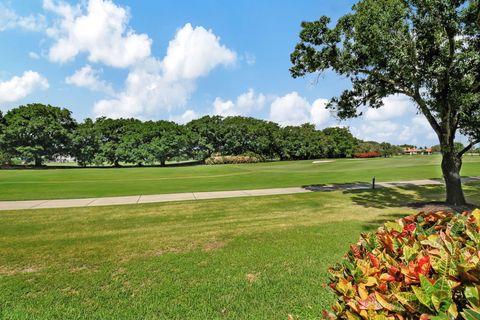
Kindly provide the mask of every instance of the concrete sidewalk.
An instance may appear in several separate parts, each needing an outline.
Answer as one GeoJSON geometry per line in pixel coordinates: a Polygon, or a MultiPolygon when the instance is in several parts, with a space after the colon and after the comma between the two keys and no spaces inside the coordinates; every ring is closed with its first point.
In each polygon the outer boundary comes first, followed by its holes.
{"type": "MultiPolygon", "coordinates": [[[[263,189],[249,190],[224,191],[184,193],[149,195],[143,195],[116,197],[73,199],[43,200],[13,201],[0,201],[0,210],[42,209],[49,208],[59,208],[82,207],[133,204],[153,203],[179,201],[185,201],[242,197],[281,195],[315,192],[324,192],[342,190],[360,190],[371,189],[371,184],[361,183],[353,183],[349,184],[333,184],[317,185],[298,187],[263,189]]],[[[377,183],[375,188],[385,188],[404,187],[434,185],[442,185],[444,181],[433,179],[424,179],[426,180],[397,181],[377,183]]],[[[480,177],[470,177],[461,179],[464,183],[473,182],[480,182],[480,177]]]]}

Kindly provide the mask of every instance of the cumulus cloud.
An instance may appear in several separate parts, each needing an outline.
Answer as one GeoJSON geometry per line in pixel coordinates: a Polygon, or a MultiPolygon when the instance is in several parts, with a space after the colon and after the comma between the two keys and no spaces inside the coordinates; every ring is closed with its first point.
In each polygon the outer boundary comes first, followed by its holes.
{"type": "Polygon", "coordinates": [[[414,111],[415,109],[412,102],[407,96],[401,95],[394,95],[389,97],[388,97],[383,100],[384,104],[381,108],[376,109],[370,108],[366,111],[365,115],[366,121],[384,121],[393,119],[401,117],[410,112],[414,111]]]}
{"type": "Polygon", "coordinates": [[[396,142],[399,133],[402,129],[399,124],[388,120],[385,121],[363,122],[358,129],[357,127],[352,127],[352,133],[357,137],[363,140],[370,141],[374,141],[383,142],[387,141],[396,142]]]}
{"type": "Polygon", "coordinates": [[[52,27],[47,30],[47,34],[55,40],[49,51],[48,55],[51,61],[58,62],[66,62],[83,52],[88,53],[88,60],[92,62],[100,62],[109,66],[122,68],[130,66],[150,56],[152,40],[145,34],[138,34],[128,26],[130,15],[128,10],[115,4],[109,0],[89,0],[87,4],[74,6],[62,1],[44,0],[43,5],[45,9],[57,14],[60,18],[52,27]]]}
{"type": "Polygon", "coordinates": [[[236,53],[232,51],[220,43],[220,38],[216,36],[213,32],[202,27],[193,28],[191,24],[187,23],[180,29],[177,32],[174,39],[170,41],[166,55],[163,61],[164,77],[167,81],[192,80],[206,75],[218,65],[231,65],[237,60],[236,53]]]}
{"type": "Polygon", "coordinates": [[[13,102],[24,98],[36,90],[47,89],[49,86],[47,79],[42,76],[38,73],[33,71],[25,71],[22,76],[15,76],[10,79],[6,81],[0,82],[0,103],[13,102]]]}
{"type": "Polygon", "coordinates": [[[213,113],[216,115],[227,116],[244,115],[242,116],[251,115],[252,112],[261,110],[265,106],[267,99],[265,95],[261,94],[257,94],[251,87],[248,91],[238,96],[235,102],[230,100],[226,100],[226,101],[219,97],[216,98],[213,104],[213,113]]]}
{"type": "Polygon", "coordinates": [[[406,143],[410,144],[417,145],[422,142],[424,143],[427,142],[434,144],[438,143],[438,138],[436,134],[423,114],[418,114],[412,118],[410,122],[403,126],[399,134],[398,139],[399,143],[406,143]]]}
{"type": "Polygon", "coordinates": [[[330,114],[326,108],[328,100],[320,99],[315,100],[312,104],[296,92],[292,92],[281,97],[277,97],[272,103],[270,109],[270,119],[282,125],[297,125],[305,123],[311,123],[319,126],[326,123],[329,119],[330,114]]]}
{"type": "Polygon", "coordinates": [[[113,95],[114,91],[111,85],[105,81],[100,79],[100,70],[93,69],[90,65],[87,65],[82,68],[78,70],[72,75],[66,78],[65,81],[68,84],[75,85],[75,86],[87,88],[93,91],[97,91],[107,93],[105,94],[113,95]]]}
{"type": "Polygon", "coordinates": [[[94,103],[93,111],[97,116],[122,117],[142,117],[157,116],[164,112],[170,113],[174,108],[184,106],[196,89],[197,79],[208,75],[215,67],[235,65],[238,55],[221,43],[219,37],[209,30],[199,26],[195,27],[188,23],[177,30],[173,39],[169,42],[166,54],[162,59],[151,55],[152,40],[145,34],[136,33],[129,25],[130,15],[129,9],[116,4],[111,0],[85,0],[74,6],[62,0],[43,0],[44,9],[54,13],[59,19],[47,30],[47,34],[53,41],[48,53],[49,60],[62,63],[74,59],[78,55],[84,52],[91,63],[101,63],[107,66],[128,69],[128,75],[120,92],[114,92],[110,84],[100,79],[99,72],[88,65],[66,79],[67,83],[106,93],[112,95],[94,103]]]}
{"type": "Polygon", "coordinates": [[[46,27],[46,20],[44,16],[39,14],[36,15],[20,16],[14,11],[4,5],[0,4],[0,31],[5,31],[11,29],[21,29],[29,31],[43,31],[46,27]]]}
{"type": "Polygon", "coordinates": [[[41,58],[40,55],[34,52],[29,52],[29,54],[28,54],[31,59],[37,60],[41,58]]]}
{"type": "Polygon", "coordinates": [[[154,57],[150,57],[132,67],[126,80],[124,90],[113,99],[105,99],[97,102],[94,107],[95,114],[113,117],[119,117],[149,115],[156,115],[163,111],[171,111],[174,107],[184,106],[196,88],[196,79],[205,76],[215,68],[221,65],[227,66],[236,63],[236,53],[220,44],[220,40],[213,32],[202,27],[193,27],[188,23],[177,31],[175,37],[169,44],[166,55],[162,61],[154,57]]]}
{"type": "Polygon", "coordinates": [[[437,142],[437,137],[427,120],[423,115],[418,113],[414,104],[406,96],[392,96],[384,100],[385,106],[378,109],[368,109],[365,113],[365,117],[358,119],[361,123],[352,126],[352,132],[358,137],[364,140],[371,140],[381,142],[385,141],[397,144],[410,144],[417,145],[421,143],[434,144],[437,142]]]}
{"type": "Polygon", "coordinates": [[[187,110],[182,114],[178,116],[170,116],[170,121],[173,121],[180,124],[184,124],[189,122],[200,117],[200,115],[193,110],[189,109],[190,110],[187,110]]]}

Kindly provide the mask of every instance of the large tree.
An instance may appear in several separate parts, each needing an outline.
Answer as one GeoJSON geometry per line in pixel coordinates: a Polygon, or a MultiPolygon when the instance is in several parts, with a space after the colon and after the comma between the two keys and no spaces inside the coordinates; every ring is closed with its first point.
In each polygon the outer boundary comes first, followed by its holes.
{"type": "Polygon", "coordinates": [[[76,126],[76,121],[71,117],[71,113],[68,109],[63,109],[49,105],[37,104],[28,104],[8,111],[4,117],[5,127],[3,135],[3,143],[7,153],[25,160],[34,162],[36,166],[40,166],[44,160],[50,160],[58,156],[65,156],[69,154],[73,131],[76,126]]]}
{"type": "Polygon", "coordinates": [[[156,161],[160,162],[161,167],[166,165],[166,161],[181,157],[186,153],[186,148],[188,145],[188,135],[184,126],[179,125],[173,122],[163,121],[158,121],[153,124],[151,132],[153,133],[149,142],[145,146],[146,150],[151,162],[156,161]]]}
{"type": "Polygon", "coordinates": [[[124,149],[120,148],[123,139],[132,133],[132,128],[141,123],[141,121],[136,119],[113,119],[103,117],[96,119],[95,128],[99,135],[99,150],[96,161],[99,162],[106,162],[111,164],[116,167],[120,166],[120,162],[129,162],[130,158],[128,154],[126,154],[124,149]]]}
{"type": "Polygon", "coordinates": [[[223,139],[224,133],[223,118],[220,116],[203,116],[205,117],[193,120],[186,125],[186,128],[191,132],[192,156],[204,160],[211,156],[214,153],[221,152],[224,140],[223,139]]]}
{"type": "Polygon", "coordinates": [[[90,164],[94,163],[99,151],[100,143],[100,136],[98,130],[96,130],[95,124],[90,118],[86,118],[84,122],[78,125],[74,132],[72,139],[71,155],[75,158],[79,166],[85,167],[90,164]]]}
{"type": "Polygon", "coordinates": [[[352,12],[342,17],[332,26],[328,17],[323,16],[318,21],[302,23],[300,40],[291,56],[293,66],[290,70],[293,77],[330,70],[349,78],[352,83],[351,89],[345,91],[338,97],[332,99],[329,106],[337,111],[339,118],[349,118],[361,115],[360,107],[364,105],[374,108],[382,107],[384,97],[396,94],[408,96],[426,118],[438,137],[443,157],[441,166],[447,189],[446,203],[460,205],[466,203],[462,189],[460,175],[462,156],[480,140],[480,9],[479,0],[362,0],[352,7],[352,12]],[[454,140],[458,131],[470,137],[471,143],[460,151],[455,150],[454,140]]]}
{"type": "Polygon", "coordinates": [[[5,121],[3,115],[3,114],[0,110],[0,165],[11,162],[10,161],[10,157],[6,149],[6,145],[5,145],[3,136],[5,128],[5,121]]]}

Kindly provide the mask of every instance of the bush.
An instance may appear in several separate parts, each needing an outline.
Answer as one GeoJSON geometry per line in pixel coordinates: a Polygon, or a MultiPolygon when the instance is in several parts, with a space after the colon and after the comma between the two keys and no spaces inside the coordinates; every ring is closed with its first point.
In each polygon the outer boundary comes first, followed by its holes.
{"type": "Polygon", "coordinates": [[[352,156],[354,158],[370,158],[381,157],[381,154],[378,152],[375,151],[371,152],[367,152],[357,153],[353,153],[352,156]]]}
{"type": "Polygon", "coordinates": [[[404,218],[396,222],[389,222],[380,227],[375,234],[363,234],[357,244],[351,246],[342,263],[330,269],[331,281],[329,285],[339,297],[338,301],[332,308],[334,313],[323,312],[326,319],[448,319],[480,319],[480,209],[469,213],[458,214],[443,212],[422,213],[404,218]]]}
{"type": "Polygon", "coordinates": [[[257,157],[248,155],[232,156],[224,156],[218,155],[216,156],[212,156],[208,158],[205,160],[205,164],[209,165],[228,164],[238,164],[253,163],[257,163],[261,160],[257,157]]]}

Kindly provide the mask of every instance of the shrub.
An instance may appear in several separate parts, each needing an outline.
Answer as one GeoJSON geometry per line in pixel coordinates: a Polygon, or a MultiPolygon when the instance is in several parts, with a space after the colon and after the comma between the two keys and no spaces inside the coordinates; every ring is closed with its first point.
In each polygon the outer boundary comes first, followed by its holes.
{"type": "Polygon", "coordinates": [[[323,312],[326,319],[459,319],[480,319],[480,209],[470,213],[459,214],[443,212],[422,213],[406,217],[396,222],[389,222],[380,227],[375,234],[363,234],[357,244],[351,246],[349,251],[341,263],[330,269],[331,281],[329,285],[340,299],[332,308],[334,313],[323,312]]]}
{"type": "Polygon", "coordinates": [[[381,157],[381,154],[379,152],[373,151],[371,152],[353,153],[352,156],[354,158],[370,158],[381,157]]]}
{"type": "Polygon", "coordinates": [[[260,162],[260,159],[254,156],[245,155],[235,156],[224,156],[219,155],[215,156],[211,156],[205,160],[205,164],[209,165],[228,164],[239,164],[252,163],[256,163],[260,162]]]}

